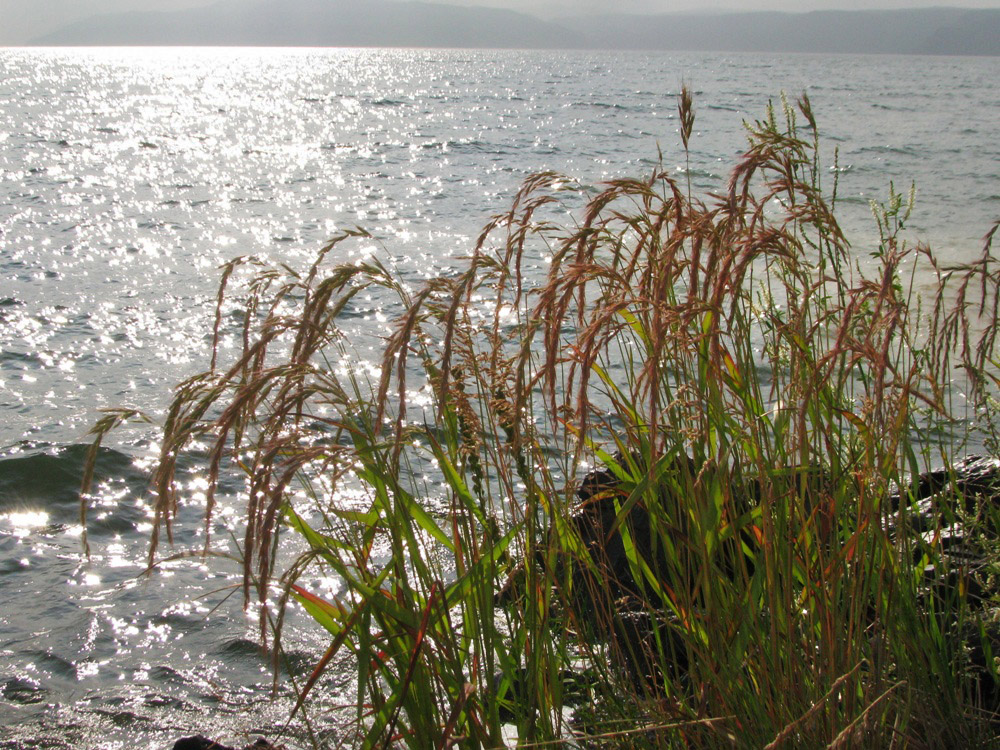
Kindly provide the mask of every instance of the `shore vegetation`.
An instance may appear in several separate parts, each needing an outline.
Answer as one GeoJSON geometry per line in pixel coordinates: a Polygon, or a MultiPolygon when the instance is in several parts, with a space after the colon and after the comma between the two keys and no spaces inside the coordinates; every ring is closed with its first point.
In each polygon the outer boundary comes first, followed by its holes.
{"type": "MultiPolygon", "coordinates": [[[[989,234],[976,261],[953,266],[903,236],[911,198],[894,190],[876,210],[877,242],[852,248],[836,220],[836,174],[821,163],[818,129],[808,97],[774,106],[747,127],[748,144],[719,195],[696,196],[684,173],[660,167],[637,179],[615,179],[596,191],[549,172],[533,176],[480,234],[462,271],[411,288],[379,255],[341,263],[343,244],[368,240],[362,231],[343,232],[323,248],[310,268],[260,266],[239,292],[232,282],[250,259],[233,260],[223,271],[215,336],[206,371],[180,384],[162,424],[161,453],[151,483],[157,500],[152,558],[177,513],[179,457],[199,445],[206,467],[208,517],[222,476],[245,477],[244,596],[259,609],[265,637],[281,640],[288,606],[302,606],[328,634],[328,647],[296,684],[317,744],[354,747],[917,748],[989,746],[997,729],[997,508],[988,496],[966,503],[956,466],[972,441],[995,452],[999,270],[989,234]],[[375,369],[361,369],[345,322],[369,295],[392,300],[397,314],[375,369]],[[326,716],[318,707],[329,669],[346,654],[356,675],[354,705],[326,716]],[[237,299],[244,309],[235,352],[221,348],[223,305],[237,299]],[[918,299],[913,281],[917,265],[937,281],[930,297],[918,299]],[[339,581],[337,597],[309,589],[318,576],[339,581]],[[931,497],[916,478],[936,468],[942,478],[931,497]]],[[[684,152],[694,137],[695,108],[684,89],[677,116],[684,152]]],[[[95,448],[116,422],[136,415],[116,411],[95,428],[95,448]]]]}

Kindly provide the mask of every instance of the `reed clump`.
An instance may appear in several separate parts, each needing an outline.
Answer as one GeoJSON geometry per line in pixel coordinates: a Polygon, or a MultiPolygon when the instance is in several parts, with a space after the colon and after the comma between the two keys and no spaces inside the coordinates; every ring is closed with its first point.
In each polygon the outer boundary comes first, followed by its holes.
{"type": "MultiPolygon", "coordinates": [[[[895,193],[877,211],[880,242],[863,253],[850,247],[834,216],[835,193],[822,184],[817,128],[807,97],[748,125],[749,144],[722,194],[697,198],[686,181],[661,168],[641,179],[618,179],[592,195],[557,174],[536,174],[481,234],[463,272],[410,290],[379,258],[338,264],[339,247],[362,233],[338,235],[305,272],[263,268],[245,293],[242,343],[236,356],[181,384],[163,425],[162,452],[155,476],[157,529],[169,531],[176,506],[175,466],[190,444],[207,445],[209,515],[220,475],[245,473],[244,591],[248,602],[279,601],[260,610],[269,635],[280,638],[286,604],[297,600],[329,634],[331,643],[300,692],[306,708],[335,655],[356,656],[357,700],[349,716],[338,715],[340,743],[366,747],[551,747],[946,747],[988,744],[998,703],[988,591],[973,602],[973,579],[987,588],[996,554],[989,508],[960,518],[982,552],[976,571],[945,553],[941,532],[953,515],[927,533],[907,521],[918,499],[913,476],[962,455],[970,408],[989,442],[995,402],[998,275],[988,236],[979,262],[953,269],[900,237],[907,202],[895,193]],[[393,298],[400,311],[373,379],[348,364],[352,349],[342,321],[366,293],[393,298]],[[937,296],[921,307],[905,274],[915,258],[938,274],[937,296]],[[344,584],[338,599],[323,599],[299,584],[303,573],[319,568],[344,584]],[[279,569],[279,535],[298,537],[303,555],[279,569]],[[570,228],[554,221],[583,196],[586,204],[570,228]],[[959,379],[970,400],[957,407],[953,396],[959,379]]],[[[694,110],[685,90],[679,105],[683,147],[692,135],[694,110]]],[[[236,261],[226,266],[218,301],[227,299],[236,261]]]]}

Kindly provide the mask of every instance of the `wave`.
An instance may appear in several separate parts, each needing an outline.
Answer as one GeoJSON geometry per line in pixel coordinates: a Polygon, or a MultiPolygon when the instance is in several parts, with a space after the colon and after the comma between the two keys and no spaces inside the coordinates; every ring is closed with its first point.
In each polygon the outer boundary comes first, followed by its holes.
{"type": "Polygon", "coordinates": [[[884,154],[890,154],[914,156],[919,156],[919,151],[913,147],[907,146],[898,147],[900,146],[878,145],[880,146],[868,146],[856,149],[854,153],[861,154],[867,153],[884,154]]]}
{"type": "MultiPolygon", "coordinates": [[[[52,524],[74,524],[79,522],[79,497],[89,445],[76,444],[0,459],[0,512],[15,512],[31,509],[46,512],[52,524]]],[[[100,448],[95,466],[94,487],[110,482],[119,490],[124,486],[127,495],[140,496],[148,486],[148,475],[136,467],[131,456],[111,448],[100,448]]],[[[94,518],[90,525],[92,531],[132,531],[144,518],[144,512],[133,503],[118,503],[114,510],[94,518]]]]}

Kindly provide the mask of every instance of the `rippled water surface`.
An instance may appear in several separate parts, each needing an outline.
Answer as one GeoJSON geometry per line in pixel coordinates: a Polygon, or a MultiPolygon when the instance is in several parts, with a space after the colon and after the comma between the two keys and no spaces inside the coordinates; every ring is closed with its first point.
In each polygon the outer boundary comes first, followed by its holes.
{"type": "MultiPolygon", "coordinates": [[[[144,493],[149,433],[140,427],[117,434],[99,462],[100,500],[90,516],[91,560],[82,557],[77,498],[85,432],[103,406],[163,409],[171,385],[205,365],[219,265],[238,255],[255,254],[301,266],[336,230],[363,225],[376,239],[345,246],[344,257],[381,244],[411,281],[456,267],[489,216],[506,208],[522,179],[539,170],[558,170],[587,184],[652,170],[660,146],[666,166],[682,170],[674,98],[683,80],[696,92],[697,117],[690,172],[699,191],[718,188],[745,143],[741,122],[762,116],[768,99],[808,91],[821,128],[830,166],[839,148],[839,192],[849,233],[862,257],[873,239],[868,200],[885,197],[890,179],[902,190],[917,182],[917,210],[908,228],[951,258],[971,258],[1000,209],[1000,146],[995,138],[1000,101],[1000,59],[376,50],[0,50],[0,593],[0,747],[162,747],[193,729],[237,743],[256,730],[274,735],[288,713],[287,690],[271,703],[269,661],[255,646],[256,630],[235,599],[223,600],[236,570],[228,560],[176,560],[141,580],[150,521],[144,493]]],[[[199,545],[199,479],[193,468],[175,544],[178,550],[199,545]]],[[[227,503],[217,522],[215,549],[229,551],[228,532],[239,533],[235,502],[227,503]]],[[[306,631],[290,645],[292,667],[307,663],[322,640],[306,631]]],[[[323,694],[335,704],[351,679],[343,674],[323,694]]],[[[378,314],[356,321],[363,333],[378,334],[378,314]]]]}

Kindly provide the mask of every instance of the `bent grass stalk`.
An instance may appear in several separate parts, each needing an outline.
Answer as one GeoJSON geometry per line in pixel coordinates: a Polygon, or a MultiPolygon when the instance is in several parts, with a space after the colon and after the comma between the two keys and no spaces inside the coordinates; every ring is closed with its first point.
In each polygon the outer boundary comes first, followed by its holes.
{"type": "MultiPolygon", "coordinates": [[[[733,169],[726,192],[700,200],[662,168],[643,179],[616,179],[587,201],[576,227],[553,222],[583,192],[558,174],[534,175],[481,234],[464,272],[411,291],[378,259],[337,265],[338,246],[364,233],[344,232],[324,247],[306,273],[260,265],[246,292],[241,352],[226,365],[218,350],[222,306],[241,258],[224,268],[210,369],[180,385],[164,424],[151,559],[176,513],[176,459],[195,440],[208,444],[208,524],[220,475],[237,470],[247,478],[244,595],[259,602],[265,635],[269,591],[282,590],[273,635],[280,638],[286,604],[293,598],[330,634],[331,644],[300,691],[306,703],[334,656],[346,648],[357,661],[357,698],[345,742],[364,747],[501,747],[510,724],[521,746],[551,746],[574,736],[580,746],[653,747],[931,747],[985,738],[961,643],[950,634],[978,621],[961,591],[929,599],[927,575],[945,580],[950,568],[937,543],[909,532],[888,500],[914,474],[961,449],[936,437],[953,426],[947,385],[965,369],[984,424],[992,424],[996,377],[995,327],[1000,279],[987,236],[982,260],[965,268],[945,268],[928,248],[903,243],[901,203],[894,198],[878,215],[881,240],[871,268],[861,269],[820,183],[819,137],[806,97],[748,126],[749,148],[733,169]],[[625,598],[608,583],[609,560],[582,540],[573,513],[581,480],[596,466],[615,478],[600,496],[611,501],[632,585],[625,598]],[[391,295],[400,309],[376,382],[340,363],[351,351],[341,321],[366,289],[391,295]],[[900,278],[900,268],[916,255],[931,262],[940,280],[937,301],[923,318],[900,278]],[[341,579],[345,594],[326,602],[297,582],[316,566],[341,579]],[[279,536],[291,531],[307,549],[282,575],[276,570],[279,536]],[[536,284],[525,269],[539,257],[548,260],[548,276],[536,284]],[[429,407],[411,403],[416,388],[431,395],[429,407]],[[648,515],[648,529],[634,525],[636,508],[648,515]],[[563,708],[583,700],[572,725],[563,708]],[[443,487],[444,505],[425,505],[443,487]],[[348,490],[363,503],[340,503],[348,490]]],[[[695,117],[686,90],[679,103],[685,150],[695,117]]],[[[96,427],[97,444],[118,419],[109,417],[96,427]]]]}

